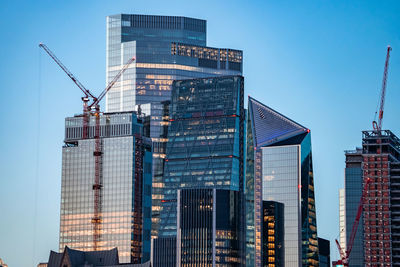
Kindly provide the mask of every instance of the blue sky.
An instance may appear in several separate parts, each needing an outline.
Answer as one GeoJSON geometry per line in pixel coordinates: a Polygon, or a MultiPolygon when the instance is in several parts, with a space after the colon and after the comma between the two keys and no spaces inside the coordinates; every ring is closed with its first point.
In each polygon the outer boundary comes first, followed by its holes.
{"type": "MultiPolygon", "coordinates": [[[[50,250],[58,250],[61,162],[61,149],[64,132],[64,118],[81,112],[81,93],[69,79],[38,47],[39,42],[45,42],[85,86],[98,93],[105,87],[105,16],[119,13],[131,13],[190,16],[207,20],[209,46],[240,49],[244,51],[245,93],[311,129],[314,163],[318,234],[332,242],[338,237],[338,189],[343,186],[344,151],[361,145],[361,130],[370,129],[378,101],[387,44],[393,46],[384,118],[384,127],[399,135],[400,65],[400,4],[396,1],[204,1],[100,1],[49,1],[2,1],[0,11],[0,57],[0,115],[0,257],[11,267],[35,266],[40,261],[47,261],[50,250]]],[[[335,259],[338,255],[332,243],[332,255],[335,259]]]]}

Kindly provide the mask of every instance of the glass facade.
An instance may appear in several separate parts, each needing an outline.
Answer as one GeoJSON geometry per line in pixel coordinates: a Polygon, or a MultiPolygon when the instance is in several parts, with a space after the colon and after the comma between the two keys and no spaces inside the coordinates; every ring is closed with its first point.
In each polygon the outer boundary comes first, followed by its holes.
{"type": "Polygon", "coordinates": [[[100,250],[107,250],[117,247],[119,253],[120,263],[149,261],[150,253],[151,184],[152,179],[151,168],[152,160],[150,139],[143,137],[143,125],[134,112],[101,114],[100,121],[102,152],[101,170],[102,178],[101,188],[99,245],[95,248],[93,223],[95,200],[94,202],[95,158],[95,141],[94,137],[95,119],[91,118],[89,125],[89,139],[82,139],[83,117],[79,116],[66,118],[65,144],[62,150],[62,178],[60,232],[60,252],[66,246],[83,251],[100,250]]]}
{"type": "Polygon", "coordinates": [[[262,148],[262,196],[263,200],[276,201],[284,204],[284,216],[285,238],[284,242],[285,246],[285,266],[301,266],[301,233],[299,226],[301,218],[300,199],[300,191],[299,186],[300,182],[299,167],[300,148],[297,144],[292,146],[276,147],[268,147],[262,148]]]}
{"type": "Polygon", "coordinates": [[[284,205],[281,203],[273,201],[263,201],[263,208],[262,215],[263,219],[262,234],[262,267],[284,267],[284,252],[285,248],[284,241],[284,234],[285,230],[284,223],[284,205]]]}
{"type": "Polygon", "coordinates": [[[243,166],[244,136],[243,81],[242,76],[228,76],[224,77],[174,81],[170,115],[170,123],[168,131],[168,140],[164,176],[164,197],[162,204],[160,232],[160,236],[176,236],[176,193],[178,188],[214,188],[235,190],[239,191],[243,178],[244,170],[243,166]]]}
{"type": "Polygon", "coordinates": [[[211,189],[188,189],[178,190],[178,258],[179,266],[240,266],[239,239],[239,199],[240,195],[238,191],[211,189]]]}
{"type": "Polygon", "coordinates": [[[252,157],[252,161],[248,160],[247,171],[247,177],[251,178],[246,181],[247,227],[247,255],[254,253],[254,258],[247,256],[247,265],[252,266],[262,266],[262,200],[276,201],[284,204],[284,222],[285,232],[284,236],[285,250],[285,266],[318,266],[319,262],[315,207],[314,185],[312,164],[310,131],[306,128],[252,98],[249,98],[249,119],[251,126],[251,134],[248,134],[248,147],[253,146],[253,156],[248,155],[248,159],[252,157]],[[254,215],[251,219],[251,211],[254,211],[254,215]]]}
{"type": "Polygon", "coordinates": [[[176,257],[176,253],[177,251],[176,246],[177,242],[176,237],[172,237],[162,238],[158,238],[152,239],[152,262],[151,262],[153,267],[175,267],[177,266],[176,257]]]}
{"type": "Polygon", "coordinates": [[[107,65],[107,71],[106,75],[107,83],[111,80],[130,57],[136,57],[135,61],[111,90],[107,93],[106,102],[108,112],[119,111],[132,111],[135,104],[144,104],[164,101],[170,99],[172,81],[189,78],[204,77],[223,75],[236,75],[242,73],[242,51],[227,49],[218,49],[206,47],[206,20],[183,17],[120,14],[107,17],[107,49],[106,53],[107,65]]]}
{"type": "MultiPolygon", "coordinates": [[[[346,158],[345,179],[345,221],[346,225],[345,230],[346,231],[345,236],[349,237],[351,233],[356,216],[360,201],[362,192],[362,168],[361,164],[363,159],[362,156],[362,149],[358,149],[353,151],[346,151],[345,154],[346,158]]],[[[365,266],[364,261],[364,248],[363,227],[358,227],[357,230],[352,249],[349,260],[352,266],[358,267],[365,266]]],[[[361,215],[360,220],[360,225],[363,221],[363,215],[361,215]]]]}
{"type": "Polygon", "coordinates": [[[319,257],[320,261],[319,266],[322,267],[329,267],[331,266],[330,253],[330,241],[322,238],[318,238],[319,250],[319,257]]]}
{"type": "Polygon", "coordinates": [[[154,146],[160,149],[153,154],[153,183],[155,187],[153,192],[152,237],[157,237],[159,225],[161,205],[163,183],[160,178],[164,165],[165,152],[166,138],[159,130],[169,123],[164,120],[167,116],[158,114],[163,107],[162,101],[170,100],[173,80],[229,75],[240,75],[242,71],[242,51],[237,50],[206,47],[206,20],[183,17],[120,14],[107,17],[106,83],[110,82],[128,59],[132,57],[136,58],[119,80],[106,95],[106,111],[111,112],[129,111],[137,110],[138,105],[151,107],[145,114],[151,114],[150,133],[154,146]]]}

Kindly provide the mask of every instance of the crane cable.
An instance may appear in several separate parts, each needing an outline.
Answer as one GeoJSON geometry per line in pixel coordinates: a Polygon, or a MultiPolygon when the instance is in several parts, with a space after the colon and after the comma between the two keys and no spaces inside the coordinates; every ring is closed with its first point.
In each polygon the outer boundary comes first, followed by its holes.
{"type": "Polygon", "coordinates": [[[41,79],[42,73],[42,69],[41,71],[42,66],[41,57],[42,53],[40,48],[38,48],[38,84],[37,107],[37,121],[36,144],[36,154],[35,165],[34,198],[34,202],[33,223],[32,254],[32,266],[36,266],[37,263],[35,263],[36,249],[37,225],[38,201],[39,179],[39,170],[40,164],[39,160],[40,154],[40,140],[41,134],[40,136],[41,124],[41,87],[42,83],[41,79]]]}

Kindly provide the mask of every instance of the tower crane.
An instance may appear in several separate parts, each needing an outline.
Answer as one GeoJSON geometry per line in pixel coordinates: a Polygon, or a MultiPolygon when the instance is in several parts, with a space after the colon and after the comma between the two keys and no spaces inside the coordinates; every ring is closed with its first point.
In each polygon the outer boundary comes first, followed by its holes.
{"type": "Polygon", "coordinates": [[[378,121],[376,121],[376,116],[378,112],[378,110],[375,114],[375,118],[373,122],[372,121],[374,131],[380,134],[381,133],[383,117],[385,100],[387,82],[387,78],[389,65],[390,51],[393,49],[389,46],[388,45],[387,50],[386,59],[384,69],[381,92],[379,110],[378,121]]]}
{"type": "Polygon", "coordinates": [[[347,248],[345,251],[340,245],[340,244],[336,238],[335,240],[336,244],[339,251],[340,257],[341,259],[333,264],[333,266],[349,266],[349,259],[352,249],[357,231],[360,219],[362,214],[363,206],[368,187],[371,180],[368,178],[366,182],[362,191],[362,195],[359,204],[357,212],[354,223],[353,224],[350,236],[348,241],[347,248]]]}
{"type": "Polygon", "coordinates": [[[102,196],[101,192],[102,186],[102,146],[100,122],[100,106],[99,104],[106,94],[115,84],[130,65],[135,61],[134,57],[130,58],[113,79],[101,93],[98,97],[94,96],[91,92],[82,85],[79,81],[66,67],[45,44],[41,43],[38,46],[43,49],[79,88],[84,93],[84,97],[81,98],[83,102],[83,108],[82,139],[86,139],[89,138],[89,124],[90,116],[95,116],[95,127],[94,131],[95,147],[93,154],[95,158],[95,173],[94,182],[92,188],[94,191],[94,213],[91,222],[93,226],[93,249],[98,251],[101,234],[101,210],[102,196]]]}

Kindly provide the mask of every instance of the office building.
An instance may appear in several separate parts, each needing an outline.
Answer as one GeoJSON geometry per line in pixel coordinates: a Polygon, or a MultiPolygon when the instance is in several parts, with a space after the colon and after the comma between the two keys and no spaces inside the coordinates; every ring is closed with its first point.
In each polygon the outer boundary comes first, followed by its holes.
{"type": "Polygon", "coordinates": [[[345,189],[340,189],[339,192],[339,242],[341,247],[345,252],[346,248],[346,217],[345,194],[345,189]]]}
{"type": "Polygon", "coordinates": [[[262,206],[262,266],[266,266],[283,267],[284,265],[284,205],[281,203],[273,201],[263,201],[262,206]]]}
{"type": "Polygon", "coordinates": [[[152,243],[151,254],[152,252],[151,261],[152,267],[173,267],[177,266],[176,258],[177,250],[177,242],[176,235],[172,237],[161,237],[152,239],[152,243]]]}
{"type": "MultiPolygon", "coordinates": [[[[245,119],[243,93],[243,76],[225,76],[219,77],[174,81],[170,110],[170,124],[168,130],[168,137],[164,173],[164,197],[162,201],[161,220],[159,234],[161,238],[177,236],[177,194],[177,189],[221,189],[237,191],[243,196],[244,162],[245,119]]],[[[238,217],[239,223],[243,228],[244,222],[241,218],[244,209],[242,198],[239,198],[241,208],[238,217]]],[[[243,230],[235,238],[243,240],[243,230]]],[[[177,244],[181,242],[178,235],[177,244]]],[[[239,241],[239,245],[245,243],[239,241]]],[[[227,239],[232,238],[226,235],[227,239]]],[[[240,249],[241,254],[244,249],[240,249]]]]}
{"type": "Polygon", "coordinates": [[[106,83],[110,81],[130,57],[136,57],[135,61],[126,71],[121,78],[106,95],[106,112],[116,112],[137,110],[137,106],[151,104],[151,120],[150,129],[153,146],[161,149],[153,152],[153,185],[155,185],[153,192],[152,237],[158,236],[162,194],[160,193],[163,187],[162,176],[165,153],[164,149],[166,142],[166,138],[158,135],[158,129],[168,124],[165,120],[166,116],[158,115],[162,101],[170,100],[173,80],[229,75],[240,75],[242,71],[242,51],[231,49],[212,48],[206,46],[206,21],[192,18],[171,16],[136,15],[120,14],[107,17],[106,83]]]}
{"type": "Polygon", "coordinates": [[[83,116],[68,117],[65,121],[65,144],[62,149],[62,186],[61,190],[60,251],[66,246],[83,251],[118,249],[119,259],[122,263],[144,263],[150,259],[151,203],[151,184],[152,180],[151,169],[152,156],[151,151],[151,140],[143,136],[143,122],[145,118],[138,117],[135,112],[126,112],[122,113],[102,113],[99,118],[100,128],[99,138],[95,137],[96,121],[95,116],[91,116],[89,121],[87,138],[83,138],[83,116]],[[95,182],[95,175],[100,175],[99,183],[95,182]]]}
{"type": "Polygon", "coordinates": [[[322,238],[318,238],[319,250],[319,267],[329,267],[331,266],[330,253],[330,241],[322,238]]]}
{"type": "Polygon", "coordinates": [[[247,241],[246,262],[248,266],[262,266],[262,207],[263,201],[275,201],[284,204],[284,249],[285,267],[300,266],[318,266],[319,262],[316,216],[315,206],[314,185],[310,130],[254,99],[249,97],[249,108],[247,142],[246,197],[247,241]]]}
{"type": "MultiPolygon", "coordinates": [[[[344,209],[345,207],[345,228],[344,226],[346,240],[345,238],[346,250],[347,248],[347,237],[350,237],[354,222],[356,218],[357,212],[360,202],[362,191],[362,165],[363,159],[362,152],[362,148],[356,148],[358,149],[345,151],[345,188],[344,192],[345,194],[344,198],[345,202],[344,209]]],[[[361,215],[359,226],[356,233],[349,260],[352,266],[359,267],[364,267],[364,259],[363,226],[363,215],[361,215]]],[[[341,244],[342,246],[342,239],[341,244]]]]}
{"type": "Polygon", "coordinates": [[[178,190],[177,197],[178,202],[177,223],[177,262],[176,266],[241,266],[239,239],[239,217],[240,213],[239,200],[239,191],[210,188],[206,189],[186,189],[178,190]]]}
{"type": "Polygon", "coordinates": [[[240,191],[240,183],[243,183],[244,163],[243,151],[244,147],[244,125],[243,88],[243,76],[227,76],[223,77],[174,81],[170,112],[170,123],[168,131],[168,138],[166,158],[164,173],[164,197],[162,205],[160,236],[176,236],[176,209],[177,189],[192,188],[215,188],[240,191]]]}

